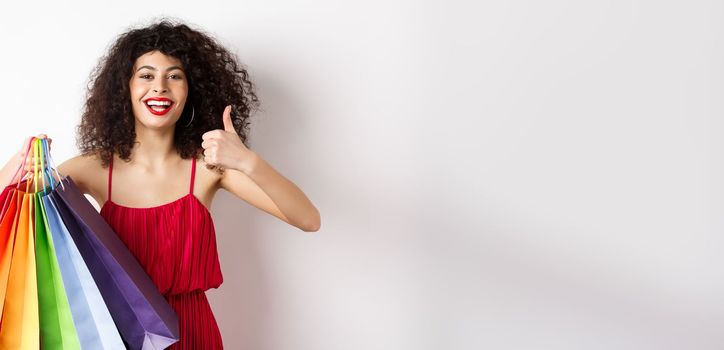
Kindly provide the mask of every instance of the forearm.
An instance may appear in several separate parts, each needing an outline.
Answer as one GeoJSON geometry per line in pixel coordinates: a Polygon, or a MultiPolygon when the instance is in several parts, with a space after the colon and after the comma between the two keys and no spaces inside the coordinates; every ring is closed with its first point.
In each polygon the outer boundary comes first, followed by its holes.
{"type": "Polygon", "coordinates": [[[292,182],[287,179],[266,162],[262,157],[253,152],[252,161],[245,165],[240,165],[238,170],[242,171],[254,181],[272,200],[289,220],[293,224],[308,231],[318,231],[321,221],[319,212],[303,192],[292,182]]]}
{"type": "MultiPolygon", "coordinates": [[[[22,158],[20,154],[16,153],[11,157],[0,171],[0,188],[3,188],[11,184],[14,179],[13,178],[17,170],[22,164],[22,158]]],[[[19,176],[22,175],[19,171],[18,173],[19,176]]]]}

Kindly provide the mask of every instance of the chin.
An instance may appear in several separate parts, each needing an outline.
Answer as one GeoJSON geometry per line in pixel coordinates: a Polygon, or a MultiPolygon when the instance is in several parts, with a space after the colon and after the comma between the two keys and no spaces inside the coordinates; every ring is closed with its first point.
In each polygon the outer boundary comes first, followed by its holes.
{"type": "Polygon", "coordinates": [[[164,116],[162,117],[150,115],[143,115],[143,117],[136,120],[145,127],[151,129],[162,129],[171,128],[175,127],[178,117],[170,116],[164,116]]]}

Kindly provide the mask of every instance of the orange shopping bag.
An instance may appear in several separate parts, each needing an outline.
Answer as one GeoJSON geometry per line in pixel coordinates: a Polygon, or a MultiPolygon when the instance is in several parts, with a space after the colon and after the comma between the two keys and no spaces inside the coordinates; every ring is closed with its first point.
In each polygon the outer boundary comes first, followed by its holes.
{"type": "MultiPolygon", "coordinates": [[[[39,318],[35,253],[35,240],[34,229],[35,215],[34,200],[37,189],[37,181],[35,185],[35,192],[30,192],[31,183],[37,176],[37,166],[36,169],[36,176],[25,181],[25,190],[21,190],[19,182],[14,189],[17,215],[9,233],[15,237],[9,256],[10,263],[0,322],[0,349],[39,349],[39,318]]],[[[6,260],[9,254],[4,254],[1,260],[6,260]]],[[[34,158],[37,159],[37,155],[34,151],[34,158]]]]}
{"type": "MultiPolygon", "coordinates": [[[[8,279],[15,238],[15,229],[19,215],[18,196],[17,188],[22,184],[17,182],[7,186],[0,194],[0,202],[2,206],[0,210],[0,322],[1,322],[5,297],[6,296],[8,279]]],[[[25,162],[19,167],[12,179],[16,179],[19,173],[20,169],[24,168],[25,162]]]]}
{"type": "Polygon", "coordinates": [[[17,198],[20,205],[19,215],[16,226],[14,224],[15,240],[11,260],[7,286],[2,316],[0,323],[0,349],[39,349],[39,326],[38,305],[34,239],[33,215],[34,207],[34,194],[19,190],[17,198]]]}

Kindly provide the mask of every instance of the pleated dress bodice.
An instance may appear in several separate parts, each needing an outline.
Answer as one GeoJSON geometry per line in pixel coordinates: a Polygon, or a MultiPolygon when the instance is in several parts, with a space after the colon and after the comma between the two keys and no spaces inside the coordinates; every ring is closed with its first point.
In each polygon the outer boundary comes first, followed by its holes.
{"type": "Polygon", "coordinates": [[[143,267],[160,292],[177,313],[179,320],[180,341],[168,349],[222,349],[220,333],[204,291],[213,288],[218,288],[223,281],[217,250],[214,225],[210,212],[193,193],[196,164],[196,160],[192,158],[189,192],[181,198],[158,206],[141,208],[124,206],[112,201],[112,176],[113,162],[110,163],[108,177],[108,199],[101,208],[100,214],[110,225],[143,267]]]}

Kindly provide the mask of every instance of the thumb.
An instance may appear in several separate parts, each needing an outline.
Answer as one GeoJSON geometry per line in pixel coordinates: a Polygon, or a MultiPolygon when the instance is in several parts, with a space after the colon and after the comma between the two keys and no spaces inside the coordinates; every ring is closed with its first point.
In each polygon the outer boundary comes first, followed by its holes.
{"type": "Polygon", "coordinates": [[[224,130],[230,132],[232,132],[236,134],[236,130],[234,128],[233,123],[231,117],[231,107],[229,104],[225,109],[223,113],[223,118],[224,130]]]}

